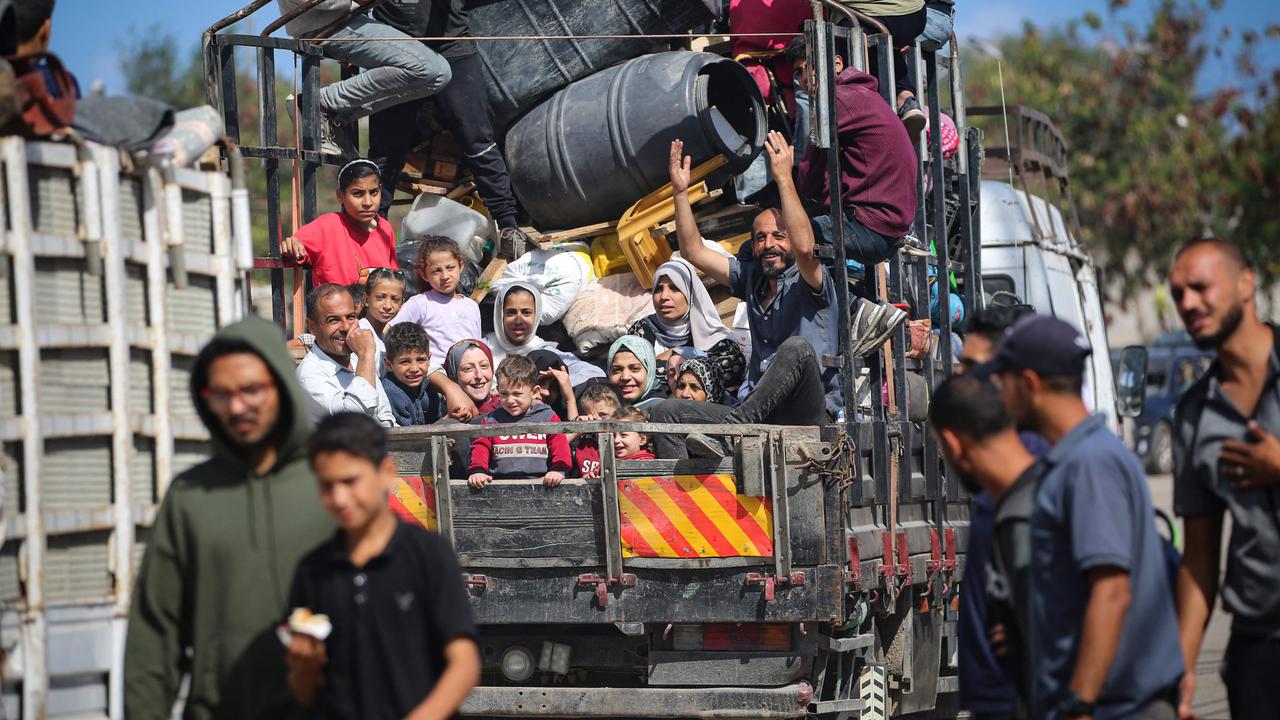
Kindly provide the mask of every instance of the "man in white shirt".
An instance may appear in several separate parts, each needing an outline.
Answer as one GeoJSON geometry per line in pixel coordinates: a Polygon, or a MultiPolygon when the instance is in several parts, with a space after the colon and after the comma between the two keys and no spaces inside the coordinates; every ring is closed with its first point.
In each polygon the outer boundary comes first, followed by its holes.
{"type": "Polygon", "coordinates": [[[313,420],[344,411],[360,412],[369,415],[386,428],[395,424],[389,401],[382,386],[374,359],[377,355],[375,337],[371,331],[360,328],[352,296],[345,286],[327,283],[315,287],[307,296],[307,329],[315,338],[314,346],[297,367],[298,378],[305,391],[313,420]],[[362,363],[361,356],[370,360],[362,363]]]}

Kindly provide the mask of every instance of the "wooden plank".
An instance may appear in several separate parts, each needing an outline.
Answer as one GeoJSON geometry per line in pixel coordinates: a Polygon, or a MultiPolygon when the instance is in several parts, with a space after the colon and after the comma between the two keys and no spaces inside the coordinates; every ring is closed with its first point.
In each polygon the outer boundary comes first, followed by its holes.
{"type": "Polygon", "coordinates": [[[605,529],[600,512],[601,490],[598,482],[568,482],[556,488],[545,488],[539,480],[516,481],[495,481],[481,490],[474,490],[461,481],[451,482],[452,518],[456,550],[478,564],[485,558],[578,558],[580,565],[583,560],[602,556],[605,529]]]}
{"type": "Polygon", "coordinates": [[[492,283],[502,275],[508,264],[507,260],[500,258],[494,258],[481,274],[471,295],[471,299],[476,302],[480,302],[490,291],[492,283]]]}
{"type": "Polygon", "coordinates": [[[606,221],[555,232],[547,233],[542,236],[544,242],[552,244],[590,238],[613,230],[617,226],[617,221],[606,221]]]}

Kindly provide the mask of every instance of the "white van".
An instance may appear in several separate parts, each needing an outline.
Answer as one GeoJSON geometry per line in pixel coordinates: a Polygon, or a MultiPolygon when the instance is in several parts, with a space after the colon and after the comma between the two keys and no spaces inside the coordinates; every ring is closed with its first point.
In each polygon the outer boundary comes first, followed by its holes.
{"type": "Polygon", "coordinates": [[[1116,433],[1120,431],[1112,366],[1096,270],[1086,250],[1071,234],[1059,208],[1004,182],[985,180],[981,182],[981,271],[984,293],[990,298],[1000,294],[1011,294],[1035,308],[1036,312],[1055,316],[1076,326],[1089,338],[1094,350],[1084,378],[1085,400],[1091,411],[1105,413],[1116,433]]]}

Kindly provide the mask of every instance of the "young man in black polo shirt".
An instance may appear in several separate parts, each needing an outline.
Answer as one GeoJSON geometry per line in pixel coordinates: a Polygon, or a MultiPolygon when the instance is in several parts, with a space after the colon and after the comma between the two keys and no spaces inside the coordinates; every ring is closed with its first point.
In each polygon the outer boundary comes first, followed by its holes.
{"type": "Polygon", "coordinates": [[[382,428],[364,413],[340,413],[323,419],[308,444],[310,462],[318,482],[322,504],[341,527],[334,537],[311,552],[298,564],[288,606],[327,615],[333,628],[324,642],[295,631],[289,651],[289,685],[302,703],[316,706],[316,717],[365,719],[442,718],[453,716],[479,679],[480,666],[475,627],[457,559],[444,539],[423,529],[400,523],[388,506],[387,493],[397,474],[382,428]]]}

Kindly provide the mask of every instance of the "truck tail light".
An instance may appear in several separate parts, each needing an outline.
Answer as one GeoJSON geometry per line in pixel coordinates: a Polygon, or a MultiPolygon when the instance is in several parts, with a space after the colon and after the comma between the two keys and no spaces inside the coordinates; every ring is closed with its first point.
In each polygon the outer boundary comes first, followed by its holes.
{"type": "Polygon", "coordinates": [[[672,629],[672,648],[679,651],[698,651],[783,652],[791,650],[791,625],[783,623],[716,623],[700,625],[677,625],[672,629]]]}

